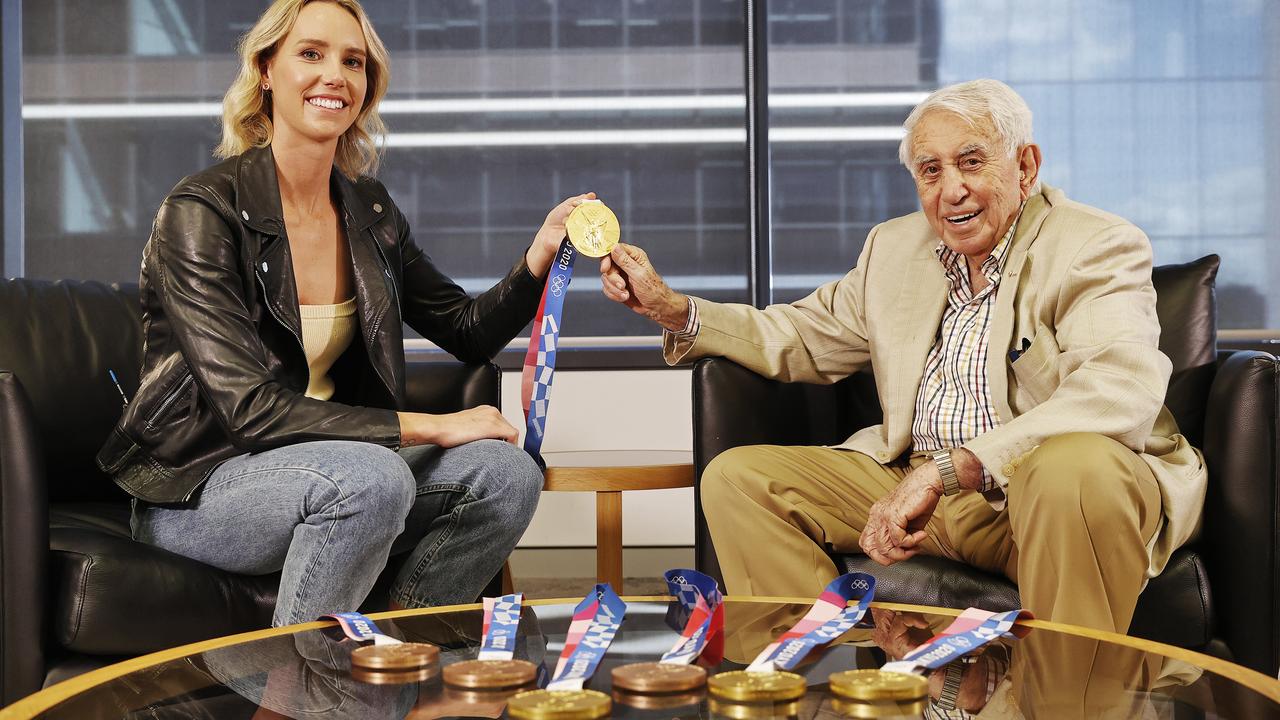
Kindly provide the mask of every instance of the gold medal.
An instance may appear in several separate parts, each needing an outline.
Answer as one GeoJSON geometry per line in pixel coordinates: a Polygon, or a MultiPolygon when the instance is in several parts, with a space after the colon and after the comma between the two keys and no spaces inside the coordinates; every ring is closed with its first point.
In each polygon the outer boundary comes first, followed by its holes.
{"type": "Polygon", "coordinates": [[[443,671],[444,682],[453,686],[474,689],[493,689],[515,687],[533,682],[536,675],[536,666],[528,661],[514,660],[468,660],[446,666],[443,671]]]}
{"type": "Polygon", "coordinates": [[[736,702],[721,700],[713,697],[709,699],[708,705],[713,717],[724,717],[736,720],[751,720],[783,717],[787,718],[799,715],[800,703],[794,700],[779,703],[765,702],[736,702]]]}
{"type": "Polygon", "coordinates": [[[675,693],[691,691],[702,687],[706,682],[706,672],[703,668],[693,665],[655,662],[631,664],[614,668],[611,675],[613,687],[633,693],[675,693]]]}
{"type": "Polygon", "coordinates": [[[353,668],[377,671],[409,671],[433,665],[438,662],[440,651],[436,646],[427,643],[407,642],[388,645],[370,645],[357,648],[351,652],[351,661],[353,668]]]}
{"type": "Polygon", "coordinates": [[[597,691],[587,690],[563,690],[557,691],[541,689],[523,692],[512,697],[507,706],[509,716],[518,720],[594,720],[608,716],[612,707],[612,702],[609,696],[597,691]]]}
{"type": "Polygon", "coordinates": [[[750,702],[767,701],[774,702],[799,699],[806,693],[806,683],[802,676],[788,672],[761,673],[741,671],[720,672],[707,680],[710,694],[719,699],[738,702],[750,702]]]}
{"type": "Polygon", "coordinates": [[[844,700],[837,697],[832,700],[832,708],[838,713],[844,716],[854,718],[916,718],[922,716],[928,703],[923,699],[907,701],[891,701],[879,702],[844,700]]]}
{"type": "Polygon", "coordinates": [[[620,226],[614,213],[600,200],[585,200],[573,210],[565,221],[565,225],[569,239],[577,251],[586,256],[596,258],[606,256],[617,245],[620,237],[620,226]]]}
{"type": "Polygon", "coordinates": [[[846,700],[865,701],[909,701],[918,700],[928,695],[928,682],[923,676],[875,669],[861,669],[832,673],[828,681],[832,693],[846,700]]]}

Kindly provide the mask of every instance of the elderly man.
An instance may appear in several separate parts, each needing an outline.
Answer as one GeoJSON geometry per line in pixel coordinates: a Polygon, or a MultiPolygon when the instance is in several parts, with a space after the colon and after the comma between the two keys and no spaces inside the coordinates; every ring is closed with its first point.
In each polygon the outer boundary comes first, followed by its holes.
{"type": "Polygon", "coordinates": [[[638,247],[620,246],[601,265],[605,294],[662,324],[668,363],[719,354],[776,380],[832,383],[871,364],[885,423],[861,430],[838,447],[743,447],[723,453],[705,470],[701,497],[729,593],[758,595],[814,595],[838,573],[828,553],[861,551],[885,566],[921,553],[951,558],[1016,581],[1025,606],[1041,617],[1121,632],[1128,630],[1139,592],[1197,526],[1207,480],[1202,458],[1184,439],[1162,403],[1172,364],[1159,350],[1150,243],[1139,229],[1119,217],[1076,203],[1038,181],[1042,151],[1032,142],[1031,111],[1012,89],[994,80],[981,80],[938,89],[907,117],[899,157],[914,178],[923,210],[873,228],[854,269],[796,303],[759,309],[692,298],[669,289],[638,247]]]}

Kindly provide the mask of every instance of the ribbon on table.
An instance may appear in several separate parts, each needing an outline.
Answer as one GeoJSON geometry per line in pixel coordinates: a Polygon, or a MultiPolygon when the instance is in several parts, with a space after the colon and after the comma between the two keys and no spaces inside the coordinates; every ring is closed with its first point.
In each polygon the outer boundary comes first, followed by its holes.
{"type": "Polygon", "coordinates": [[[606,652],[622,622],[627,607],[608,583],[595,585],[592,591],[577,605],[556,670],[546,690],[580,690],[585,682],[593,673],[606,652]]]}
{"type": "Polygon", "coordinates": [[[851,629],[862,619],[874,596],[876,582],[874,577],[866,573],[854,572],[837,577],[824,590],[804,617],[778,639],[764,649],[747,668],[747,672],[770,672],[792,669],[813,649],[837,639],[851,629]]]}
{"type": "Polygon", "coordinates": [[[561,243],[548,275],[532,330],[523,366],[521,391],[526,427],[524,449],[542,466],[541,449],[546,427],[550,393],[555,371],[557,349],[565,300],[572,277],[577,251],[566,237],[561,243]]]}
{"type": "Polygon", "coordinates": [[[942,633],[910,652],[901,660],[888,663],[881,669],[888,671],[910,673],[941,667],[964,655],[977,649],[997,638],[1011,636],[1022,637],[1031,631],[1028,627],[1015,625],[1018,619],[1033,619],[1033,614],[1024,609],[995,613],[970,607],[942,633]]]}
{"type": "Polygon", "coordinates": [[[483,599],[482,643],[478,656],[478,660],[511,660],[514,654],[523,599],[523,595],[518,593],[505,595],[496,598],[488,597],[483,599]]]}
{"type": "Polygon", "coordinates": [[[703,573],[689,569],[672,569],[663,574],[670,593],[690,614],[679,639],[660,659],[659,663],[690,664],[705,651],[707,661],[717,665],[723,657],[723,597],[715,579],[703,573]]]}
{"type": "Polygon", "coordinates": [[[403,643],[398,639],[381,633],[374,622],[359,612],[345,612],[322,615],[321,619],[326,618],[336,620],[346,636],[354,641],[363,642],[373,641],[374,645],[391,645],[403,643]]]}

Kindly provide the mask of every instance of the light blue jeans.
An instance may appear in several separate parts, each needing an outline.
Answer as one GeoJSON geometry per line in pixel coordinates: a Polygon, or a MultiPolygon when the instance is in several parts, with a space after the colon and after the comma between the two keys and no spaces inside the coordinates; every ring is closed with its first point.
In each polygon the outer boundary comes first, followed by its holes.
{"type": "Polygon", "coordinates": [[[273,621],[276,626],[314,620],[322,614],[356,609],[364,600],[391,554],[413,548],[391,588],[391,598],[407,608],[472,602],[501,567],[532,518],[541,491],[542,475],[534,461],[518,447],[498,440],[483,440],[448,449],[427,445],[396,451],[372,444],[346,441],[307,442],[234,458],[218,467],[192,501],[179,507],[136,503],[132,521],[134,538],[233,573],[257,575],[283,571],[273,621]]]}

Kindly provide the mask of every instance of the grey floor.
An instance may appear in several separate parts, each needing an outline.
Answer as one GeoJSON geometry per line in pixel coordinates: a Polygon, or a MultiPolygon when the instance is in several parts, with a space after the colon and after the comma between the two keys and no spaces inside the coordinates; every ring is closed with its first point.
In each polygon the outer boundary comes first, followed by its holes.
{"type": "MultiPolygon", "coordinates": [[[[570,598],[583,596],[595,583],[595,553],[593,548],[518,548],[510,558],[515,589],[531,599],[546,598],[570,598]]],[[[693,549],[688,547],[624,548],[623,559],[624,577],[622,595],[666,595],[666,584],[662,576],[666,570],[693,566],[693,549]]]]}

